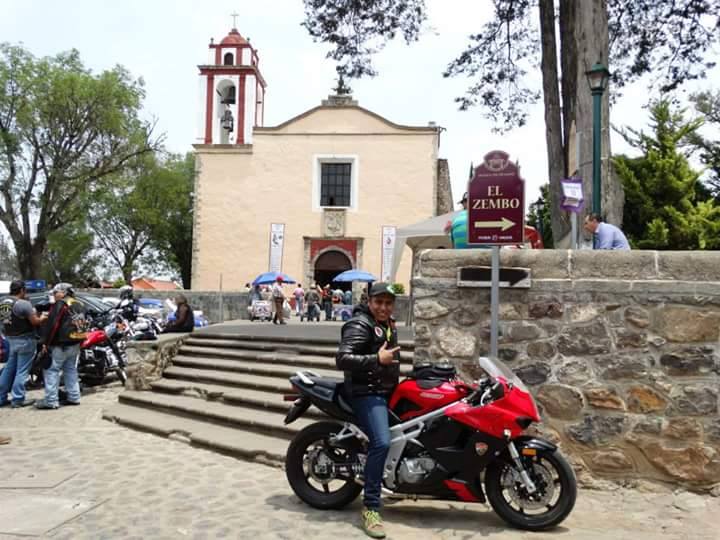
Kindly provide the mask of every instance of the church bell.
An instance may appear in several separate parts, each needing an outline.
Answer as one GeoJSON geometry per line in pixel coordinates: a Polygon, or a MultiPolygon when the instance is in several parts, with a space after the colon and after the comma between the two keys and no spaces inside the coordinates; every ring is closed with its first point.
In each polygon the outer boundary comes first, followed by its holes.
{"type": "Polygon", "coordinates": [[[231,111],[228,109],[226,109],[223,114],[221,121],[222,128],[229,132],[232,132],[234,128],[234,120],[231,111]]]}
{"type": "Polygon", "coordinates": [[[236,91],[234,86],[230,86],[226,91],[225,95],[221,101],[221,103],[226,105],[235,104],[236,100],[236,91]]]}

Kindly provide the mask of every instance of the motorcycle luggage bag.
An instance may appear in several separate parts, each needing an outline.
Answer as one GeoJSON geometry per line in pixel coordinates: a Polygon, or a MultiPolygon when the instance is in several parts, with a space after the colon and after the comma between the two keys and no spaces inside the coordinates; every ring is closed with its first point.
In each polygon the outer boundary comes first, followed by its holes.
{"type": "Polygon", "coordinates": [[[455,378],[457,373],[455,366],[448,363],[440,363],[436,364],[431,362],[419,362],[414,364],[413,369],[408,376],[413,379],[420,380],[443,381],[449,381],[455,378]]]}

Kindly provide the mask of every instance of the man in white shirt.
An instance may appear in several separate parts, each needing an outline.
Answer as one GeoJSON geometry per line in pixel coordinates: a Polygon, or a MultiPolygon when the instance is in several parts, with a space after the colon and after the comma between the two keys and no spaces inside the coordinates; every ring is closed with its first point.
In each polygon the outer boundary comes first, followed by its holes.
{"type": "Polygon", "coordinates": [[[282,288],[283,280],[281,276],[278,276],[272,287],[272,291],[271,293],[275,308],[275,314],[273,320],[273,324],[287,324],[284,320],[283,306],[285,299],[284,293],[282,288]]]}

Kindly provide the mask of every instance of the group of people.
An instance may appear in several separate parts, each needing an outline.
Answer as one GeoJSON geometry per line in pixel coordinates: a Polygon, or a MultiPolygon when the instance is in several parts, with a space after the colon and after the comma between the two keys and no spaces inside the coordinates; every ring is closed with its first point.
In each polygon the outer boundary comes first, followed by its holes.
{"type": "MultiPolygon", "coordinates": [[[[304,288],[299,282],[291,294],[295,304],[295,314],[299,317],[305,314],[309,320],[318,319],[323,311],[326,321],[332,320],[334,305],[353,305],[353,295],[351,290],[334,289],[328,284],[322,287],[313,282],[308,288],[304,288]]],[[[284,307],[287,298],[283,289],[284,283],[283,278],[278,276],[272,286],[260,285],[255,285],[251,288],[248,282],[244,288],[249,292],[250,302],[263,300],[272,301],[274,314],[272,319],[274,324],[285,324],[284,307]]],[[[360,298],[361,303],[367,303],[367,294],[363,293],[360,298]]]]}
{"type": "Polygon", "coordinates": [[[83,305],[76,300],[72,286],[67,283],[58,283],[51,291],[52,308],[39,316],[27,298],[27,291],[24,281],[16,280],[10,284],[10,296],[0,301],[0,320],[7,345],[5,366],[0,375],[0,407],[10,405],[13,409],[33,405],[39,409],[58,409],[61,404],[59,398],[59,381],[62,373],[66,394],[63,405],[80,405],[80,396],[77,363],[81,343],[85,336],[85,310],[83,305]],[[38,401],[26,399],[25,384],[29,376],[39,346],[43,370],[45,395],[43,399],[38,401]]]}
{"type": "MultiPolygon", "coordinates": [[[[605,222],[599,214],[591,213],[584,219],[584,230],[592,235],[592,249],[613,250],[631,250],[630,245],[625,235],[619,227],[605,222]]],[[[466,192],[458,203],[461,204],[463,210],[446,226],[446,231],[449,235],[455,249],[463,249],[476,246],[468,246],[468,193],[466,192]]]]}

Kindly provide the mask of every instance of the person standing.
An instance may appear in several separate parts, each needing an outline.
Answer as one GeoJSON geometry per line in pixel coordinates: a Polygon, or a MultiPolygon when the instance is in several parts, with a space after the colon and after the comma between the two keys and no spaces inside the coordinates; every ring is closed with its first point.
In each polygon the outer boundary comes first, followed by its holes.
{"type": "Polygon", "coordinates": [[[74,291],[70,283],[58,283],[52,290],[54,303],[49,313],[47,324],[44,326],[41,340],[43,351],[50,354],[50,366],[44,370],[45,398],[35,403],[35,408],[50,410],[59,408],[58,390],[61,371],[67,395],[66,404],[73,405],[79,405],[81,400],[77,367],[77,362],[80,351],[80,343],[86,338],[85,330],[84,306],[74,298],[74,291]]]}
{"type": "Polygon", "coordinates": [[[307,306],[307,315],[308,321],[315,319],[319,321],[320,317],[320,309],[319,305],[321,301],[321,296],[315,284],[313,284],[308,290],[305,298],[307,306]]]}
{"type": "Polygon", "coordinates": [[[352,291],[353,290],[349,289],[343,292],[343,304],[348,305],[352,305],[352,291]]]}
{"type": "Polygon", "coordinates": [[[26,400],[25,384],[32,366],[33,359],[37,351],[37,341],[36,328],[44,323],[47,315],[38,316],[31,304],[27,299],[27,291],[24,281],[16,280],[10,284],[10,296],[0,302],[0,319],[8,344],[8,352],[6,364],[0,375],[0,407],[8,404],[8,393],[11,393],[11,407],[16,408],[32,405],[35,400],[26,400]]]}
{"type": "Polygon", "coordinates": [[[278,324],[285,325],[283,309],[285,298],[282,286],[283,284],[283,278],[279,275],[273,285],[271,292],[275,308],[275,312],[273,320],[273,324],[278,324]]]}
{"type": "Polygon", "coordinates": [[[296,314],[298,317],[302,315],[304,306],[305,292],[301,284],[298,284],[293,293],[294,299],[295,297],[295,302],[296,314]]]}
{"type": "Polygon", "coordinates": [[[385,534],[380,514],[381,502],[381,489],[384,465],[390,445],[390,432],[388,416],[388,400],[399,380],[400,350],[397,331],[392,316],[396,295],[393,287],[390,283],[377,282],[370,288],[368,305],[359,305],[354,308],[352,318],[342,326],[340,343],[336,356],[336,366],[344,372],[345,391],[349,398],[360,427],[369,438],[368,452],[364,470],[364,491],[362,517],[363,531],[372,538],[384,538],[385,534]]]}
{"type": "Polygon", "coordinates": [[[330,321],[332,317],[332,292],[329,283],[323,287],[322,292],[322,302],[323,308],[325,312],[325,321],[330,321]]]}
{"type": "Polygon", "coordinates": [[[619,228],[612,224],[604,223],[601,217],[597,214],[593,213],[586,216],[584,223],[584,229],[593,235],[593,249],[612,250],[631,250],[630,245],[625,235],[619,228]]]}

